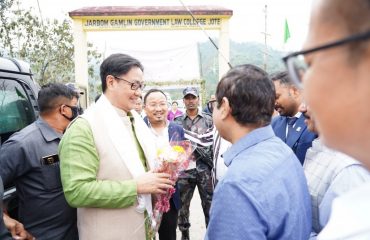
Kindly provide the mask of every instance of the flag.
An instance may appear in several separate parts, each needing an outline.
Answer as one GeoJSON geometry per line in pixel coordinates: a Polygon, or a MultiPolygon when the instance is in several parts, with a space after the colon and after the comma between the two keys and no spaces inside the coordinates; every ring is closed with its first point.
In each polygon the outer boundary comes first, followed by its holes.
{"type": "Polygon", "coordinates": [[[290,37],[290,33],[288,23],[286,18],[285,20],[284,35],[284,44],[287,43],[287,42],[290,37]]]}

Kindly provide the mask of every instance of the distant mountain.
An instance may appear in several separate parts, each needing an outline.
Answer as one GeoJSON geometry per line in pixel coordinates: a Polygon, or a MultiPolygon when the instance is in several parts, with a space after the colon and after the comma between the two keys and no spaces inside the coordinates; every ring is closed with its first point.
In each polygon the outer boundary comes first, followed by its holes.
{"type": "MultiPolygon", "coordinates": [[[[202,78],[206,80],[206,84],[207,94],[206,99],[215,92],[218,81],[218,53],[215,47],[209,42],[203,42],[198,44],[200,55],[201,74],[202,78]]],[[[251,42],[238,43],[230,40],[230,62],[232,66],[243,64],[253,64],[264,69],[264,56],[265,46],[259,43],[251,42]]],[[[267,48],[267,61],[266,68],[267,72],[271,74],[275,72],[285,70],[284,65],[281,59],[286,53],[271,48],[267,48]]],[[[215,41],[217,44],[217,39],[215,41]]]]}

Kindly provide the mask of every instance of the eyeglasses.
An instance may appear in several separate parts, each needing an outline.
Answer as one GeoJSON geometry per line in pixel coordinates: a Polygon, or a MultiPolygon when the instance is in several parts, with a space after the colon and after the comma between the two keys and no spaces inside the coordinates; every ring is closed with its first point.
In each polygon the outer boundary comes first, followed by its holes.
{"type": "Polygon", "coordinates": [[[167,102],[161,102],[163,103],[154,104],[156,103],[148,104],[147,106],[152,109],[156,109],[158,107],[162,109],[165,108],[169,107],[168,106],[167,102]]]}
{"type": "Polygon", "coordinates": [[[308,67],[304,59],[304,55],[315,52],[331,48],[340,46],[351,42],[367,40],[370,36],[370,31],[368,31],[363,33],[352,35],[343,39],[328,43],[329,44],[322,45],[314,48],[301,51],[292,53],[282,58],[287,69],[291,79],[294,84],[301,88],[302,88],[302,77],[305,72],[308,68],[308,67]]]}
{"type": "Polygon", "coordinates": [[[143,83],[137,82],[133,82],[126,80],[126,79],[114,76],[113,77],[119,80],[122,80],[128,83],[129,85],[130,83],[131,89],[131,90],[135,90],[135,91],[139,89],[139,87],[142,91],[145,87],[145,84],[143,83]]]}
{"type": "Polygon", "coordinates": [[[210,113],[213,113],[214,105],[216,104],[216,100],[212,100],[214,101],[210,101],[207,103],[207,107],[210,113]]]}

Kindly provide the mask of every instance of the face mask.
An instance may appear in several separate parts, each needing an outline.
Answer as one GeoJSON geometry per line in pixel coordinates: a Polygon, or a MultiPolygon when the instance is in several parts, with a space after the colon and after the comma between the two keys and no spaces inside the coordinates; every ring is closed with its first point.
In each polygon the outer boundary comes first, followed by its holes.
{"type": "Polygon", "coordinates": [[[78,115],[82,115],[84,111],[82,107],[80,106],[78,106],[78,115]]]}
{"type": "Polygon", "coordinates": [[[77,106],[74,106],[64,105],[70,108],[72,112],[72,116],[70,118],[68,117],[63,114],[62,115],[67,119],[70,121],[74,120],[79,114],[82,110],[83,112],[82,108],[81,108],[77,106]]]}

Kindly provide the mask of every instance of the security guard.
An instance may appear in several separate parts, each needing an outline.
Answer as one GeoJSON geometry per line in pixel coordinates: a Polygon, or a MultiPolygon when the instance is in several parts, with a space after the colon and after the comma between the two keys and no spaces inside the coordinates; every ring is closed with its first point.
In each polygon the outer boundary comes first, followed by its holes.
{"type": "Polygon", "coordinates": [[[190,226],[189,217],[190,213],[189,212],[190,203],[196,186],[197,185],[205,218],[206,227],[208,225],[209,217],[209,212],[213,195],[212,176],[211,170],[213,166],[213,153],[212,149],[213,141],[213,123],[212,116],[204,112],[200,112],[198,108],[199,104],[199,97],[198,90],[193,87],[188,87],[183,90],[184,102],[186,109],[185,115],[175,118],[174,122],[182,126],[185,132],[185,137],[192,142],[193,146],[195,146],[194,157],[195,162],[191,161],[190,165],[179,178],[178,185],[180,190],[181,206],[179,213],[178,224],[179,228],[182,233],[182,240],[190,240],[189,231],[190,226]]]}
{"type": "Polygon", "coordinates": [[[78,109],[77,105],[79,94],[62,84],[49,84],[42,87],[38,95],[38,102],[40,113],[39,119],[11,137],[3,144],[0,150],[0,174],[3,179],[5,186],[15,184],[19,200],[19,221],[24,224],[25,229],[38,239],[50,239],[57,240],[67,239],[71,240],[78,239],[76,209],[71,208],[67,203],[65,199],[61,183],[58,153],[58,145],[63,133],[68,125],[78,114],[78,109]]]}

